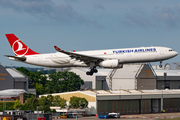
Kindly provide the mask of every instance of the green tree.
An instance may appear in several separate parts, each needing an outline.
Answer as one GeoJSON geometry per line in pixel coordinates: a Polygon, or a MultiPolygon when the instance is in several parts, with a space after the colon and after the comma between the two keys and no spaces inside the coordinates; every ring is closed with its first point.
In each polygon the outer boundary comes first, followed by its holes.
{"type": "Polygon", "coordinates": [[[40,74],[40,78],[39,83],[43,85],[44,88],[47,83],[49,81],[47,80],[47,76],[43,74],[40,74]]]}
{"type": "Polygon", "coordinates": [[[70,105],[70,108],[78,108],[79,106],[79,101],[78,97],[73,96],[73,97],[70,98],[70,103],[69,101],[70,105]]]}
{"type": "Polygon", "coordinates": [[[47,98],[48,105],[52,106],[53,101],[54,97],[52,95],[48,95],[47,98]]]}
{"type": "Polygon", "coordinates": [[[58,95],[54,97],[53,101],[53,105],[56,106],[60,106],[61,108],[65,108],[67,106],[66,101],[65,99],[60,97],[60,95],[59,97],[58,95]]]}
{"type": "Polygon", "coordinates": [[[44,93],[48,94],[53,93],[57,93],[69,91],[73,91],[80,90],[81,85],[85,84],[84,83],[84,82],[79,76],[72,72],[64,71],[66,72],[54,72],[49,75],[49,79],[51,80],[47,80],[47,78],[41,71],[36,73],[29,71],[25,68],[21,67],[16,69],[28,76],[30,80],[31,84],[36,84],[37,95],[44,94],[44,93]]]}
{"type": "Polygon", "coordinates": [[[28,76],[30,75],[30,71],[29,71],[25,68],[23,67],[19,67],[15,69],[17,69],[17,70],[28,76]]]}
{"type": "Polygon", "coordinates": [[[79,98],[79,106],[83,108],[87,108],[88,104],[88,101],[84,98],[79,98]]]}
{"type": "Polygon", "coordinates": [[[49,105],[45,105],[44,107],[43,105],[43,110],[46,114],[47,113],[51,112],[51,110],[49,105]]]}
{"type": "Polygon", "coordinates": [[[39,101],[39,110],[46,112],[44,113],[51,112],[49,103],[50,103],[47,98],[48,97],[42,96],[43,97],[39,98],[38,103],[39,101]]]}
{"type": "Polygon", "coordinates": [[[39,98],[38,102],[40,106],[43,106],[48,104],[49,103],[47,97],[43,96],[40,97],[42,98],[39,98]]]}
{"type": "Polygon", "coordinates": [[[70,108],[77,108],[81,107],[86,108],[88,105],[88,101],[84,98],[82,98],[74,96],[70,98],[70,103],[69,101],[70,105],[70,108]]]}
{"type": "Polygon", "coordinates": [[[65,108],[67,106],[66,101],[64,98],[61,98],[60,105],[61,108],[65,108]]]}
{"type": "Polygon", "coordinates": [[[16,68],[16,69],[29,77],[31,84],[34,84],[39,83],[43,85],[44,88],[45,86],[45,85],[47,82],[47,77],[40,71],[36,73],[34,72],[32,72],[23,67],[18,68],[20,67],[16,68]]]}
{"type": "Polygon", "coordinates": [[[54,109],[50,112],[55,113],[56,113],[56,109],[54,109]]]}
{"type": "Polygon", "coordinates": [[[79,76],[72,72],[64,71],[66,72],[54,72],[49,75],[49,77],[51,81],[49,82],[48,83],[46,87],[50,89],[45,89],[48,90],[49,93],[55,93],[60,92],[73,91],[80,90],[81,85],[85,84],[84,83],[84,82],[79,76]]]}
{"type": "Polygon", "coordinates": [[[24,104],[23,107],[24,110],[36,110],[36,108],[38,105],[38,100],[35,96],[31,95],[29,99],[28,97],[27,100],[24,104]]]}
{"type": "Polygon", "coordinates": [[[14,103],[13,108],[16,110],[21,108],[22,106],[21,101],[17,99],[16,100],[14,103]]]}
{"type": "Polygon", "coordinates": [[[59,95],[56,95],[53,100],[53,106],[60,106],[61,98],[59,95]]]}
{"type": "Polygon", "coordinates": [[[43,94],[44,92],[44,88],[42,84],[38,83],[36,83],[36,94],[39,95],[43,94]]]}

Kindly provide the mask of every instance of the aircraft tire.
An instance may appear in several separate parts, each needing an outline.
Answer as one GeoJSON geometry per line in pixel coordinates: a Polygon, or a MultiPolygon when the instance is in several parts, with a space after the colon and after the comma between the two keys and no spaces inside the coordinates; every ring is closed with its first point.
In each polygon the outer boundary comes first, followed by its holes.
{"type": "Polygon", "coordinates": [[[90,75],[90,74],[89,70],[87,73],[86,71],[86,75],[90,75]]]}
{"type": "Polygon", "coordinates": [[[93,74],[93,72],[91,72],[88,74],[92,76],[93,74]]]}
{"type": "Polygon", "coordinates": [[[97,73],[99,71],[96,69],[94,69],[94,73],[97,73]]]}

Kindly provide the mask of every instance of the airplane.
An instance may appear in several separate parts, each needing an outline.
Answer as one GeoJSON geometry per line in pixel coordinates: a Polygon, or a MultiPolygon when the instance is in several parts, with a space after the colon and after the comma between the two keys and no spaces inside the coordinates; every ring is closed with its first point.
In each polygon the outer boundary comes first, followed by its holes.
{"type": "Polygon", "coordinates": [[[0,98],[4,98],[17,97],[22,93],[28,93],[23,89],[8,89],[6,90],[1,90],[0,93],[0,98]]]}
{"type": "Polygon", "coordinates": [[[160,65],[158,66],[162,67],[162,61],[165,60],[172,58],[178,55],[178,52],[177,52],[170,48],[166,47],[153,47],[155,46],[147,47],[132,48],[114,49],[97,50],[89,51],[80,51],[78,52],[73,50],[73,52],[62,50],[59,47],[55,46],[54,47],[57,52],[56,53],[42,54],[36,52],[32,50],[27,46],[18,38],[13,34],[5,34],[15,55],[16,56],[8,55],[4,55],[7,57],[11,60],[19,61],[25,63],[39,66],[48,67],[60,68],[69,67],[88,67],[91,69],[85,73],[88,75],[93,75],[93,73],[97,73],[98,71],[96,67],[108,68],[112,69],[117,68],[123,68],[123,64],[132,63],[154,62],[160,61],[160,65]]]}

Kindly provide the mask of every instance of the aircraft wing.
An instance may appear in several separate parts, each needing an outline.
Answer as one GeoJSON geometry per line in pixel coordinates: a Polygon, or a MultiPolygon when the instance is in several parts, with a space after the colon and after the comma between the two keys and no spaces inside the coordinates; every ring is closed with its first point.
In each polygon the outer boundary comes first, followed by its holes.
{"type": "Polygon", "coordinates": [[[25,61],[26,59],[27,58],[23,56],[21,57],[13,56],[7,55],[3,55],[10,58],[8,59],[12,59],[21,61],[25,61]]]}
{"type": "Polygon", "coordinates": [[[104,60],[103,58],[99,57],[95,57],[82,54],[71,52],[65,51],[60,49],[59,47],[55,46],[54,47],[55,49],[60,52],[68,55],[72,58],[74,58],[78,60],[84,61],[85,63],[94,62],[100,62],[104,60]]]}

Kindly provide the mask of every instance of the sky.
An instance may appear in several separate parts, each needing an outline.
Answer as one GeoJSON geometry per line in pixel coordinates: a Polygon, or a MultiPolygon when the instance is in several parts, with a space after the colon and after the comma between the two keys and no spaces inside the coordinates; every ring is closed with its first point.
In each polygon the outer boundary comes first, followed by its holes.
{"type": "MultiPolygon", "coordinates": [[[[36,66],[26,64],[10,60],[3,55],[14,55],[4,34],[13,33],[25,43],[29,47],[33,50],[40,53],[52,53],[56,52],[54,48],[55,45],[64,50],[70,51],[74,50],[79,51],[94,50],[107,49],[140,47],[159,46],[169,47],[180,53],[180,0],[0,0],[0,42],[1,40],[0,49],[0,63],[5,66],[9,66],[13,63],[13,66],[36,67],[36,66]]],[[[169,60],[163,61],[163,64],[175,62],[180,62],[180,55],[179,55],[169,60]]],[[[157,61],[156,63],[152,63],[152,65],[159,64],[157,61]]]]}

